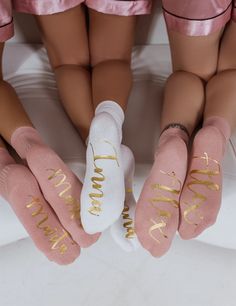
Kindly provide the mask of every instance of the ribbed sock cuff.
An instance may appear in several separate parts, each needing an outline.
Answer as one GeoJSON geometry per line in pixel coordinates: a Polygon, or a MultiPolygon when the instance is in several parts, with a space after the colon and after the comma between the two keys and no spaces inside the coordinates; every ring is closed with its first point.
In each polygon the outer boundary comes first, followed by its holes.
{"type": "Polygon", "coordinates": [[[168,137],[175,136],[180,138],[184,140],[186,144],[188,143],[189,139],[189,137],[187,133],[183,130],[177,127],[169,127],[168,129],[164,130],[159,139],[159,146],[164,142],[165,142],[168,137]]]}

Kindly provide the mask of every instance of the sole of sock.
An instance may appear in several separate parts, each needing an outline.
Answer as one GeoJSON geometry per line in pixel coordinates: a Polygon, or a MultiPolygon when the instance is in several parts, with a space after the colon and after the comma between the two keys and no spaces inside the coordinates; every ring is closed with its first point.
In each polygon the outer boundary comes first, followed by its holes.
{"type": "Polygon", "coordinates": [[[181,216],[179,231],[180,236],[184,239],[191,239],[196,237],[202,233],[207,228],[214,224],[218,215],[221,203],[222,185],[222,173],[221,164],[223,156],[223,141],[222,135],[216,127],[210,126],[206,126],[199,131],[195,137],[192,148],[191,158],[187,177],[180,200],[181,216]]]}
{"type": "Polygon", "coordinates": [[[187,169],[187,149],[185,141],[182,138],[174,136],[170,136],[161,146],[157,151],[155,161],[148,177],[145,183],[138,202],[135,217],[135,229],[139,240],[142,246],[150,252],[153,257],[160,257],[168,251],[174,238],[179,225],[179,200],[187,169]]]}
{"type": "Polygon", "coordinates": [[[80,197],[82,185],[78,179],[73,173],[56,154],[54,151],[45,146],[39,145],[34,145],[27,154],[26,158],[28,165],[38,182],[45,198],[49,203],[55,212],[63,226],[71,235],[74,241],[76,241],[81,247],[85,248],[95,243],[101,234],[91,235],[87,234],[82,227],[80,215],[80,197]]]}
{"type": "Polygon", "coordinates": [[[37,247],[40,250],[48,257],[48,259],[62,265],[70,264],[80,255],[80,248],[72,239],[62,226],[47,202],[45,200],[34,177],[27,168],[21,165],[14,164],[5,166],[0,173],[1,181],[1,188],[7,201],[9,202],[15,213],[27,231],[37,247]]]}
{"type": "Polygon", "coordinates": [[[121,145],[122,160],[125,176],[125,190],[126,188],[124,208],[120,217],[111,227],[110,231],[113,239],[120,247],[122,249],[127,252],[131,252],[136,250],[141,246],[137,238],[134,227],[134,218],[136,206],[136,201],[133,194],[133,183],[135,168],[135,159],[133,153],[130,148],[124,145],[121,145]]]}
{"type": "Polygon", "coordinates": [[[81,197],[81,217],[83,226],[86,232],[91,234],[103,231],[116,222],[122,213],[125,196],[124,173],[121,157],[120,146],[120,141],[115,123],[111,116],[107,115],[106,118],[106,123],[107,127],[103,125],[103,131],[98,130],[101,129],[99,118],[94,119],[91,125],[86,157],[86,172],[81,197]],[[104,134],[104,130],[107,132],[104,134]]]}

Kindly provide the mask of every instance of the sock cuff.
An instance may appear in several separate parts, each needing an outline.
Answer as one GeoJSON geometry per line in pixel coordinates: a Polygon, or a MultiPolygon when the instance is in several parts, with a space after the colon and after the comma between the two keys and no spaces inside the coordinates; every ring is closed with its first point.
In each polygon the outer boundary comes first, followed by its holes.
{"type": "Polygon", "coordinates": [[[120,128],[122,128],[123,123],[125,118],[123,109],[121,108],[119,104],[114,101],[109,100],[101,102],[98,106],[97,106],[95,111],[95,115],[99,114],[103,112],[106,112],[113,116],[113,117],[120,128]]]}
{"type": "Polygon", "coordinates": [[[0,172],[6,165],[15,163],[14,159],[12,157],[9,153],[7,149],[2,147],[0,147],[0,172]]]}
{"type": "Polygon", "coordinates": [[[42,144],[43,142],[42,138],[38,132],[35,128],[28,126],[24,126],[26,127],[21,127],[16,129],[12,135],[11,138],[11,144],[13,148],[14,148],[21,158],[25,159],[28,151],[34,143],[35,144],[42,144]]]}
{"type": "Polygon", "coordinates": [[[183,131],[187,134],[188,138],[190,138],[190,135],[187,129],[183,124],[177,123],[171,123],[169,124],[162,130],[161,135],[167,130],[171,128],[177,128],[183,131]]]}
{"type": "Polygon", "coordinates": [[[184,140],[186,144],[187,144],[189,140],[189,137],[188,133],[184,130],[178,127],[173,127],[171,126],[166,129],[164,129],[160,136],[159,141],[159,145],[161,145],[166,139],[167,138],[173,136],[179,137],[184,140]]]}
{"type": "Polygon", "coordinates": [[[222,134],[225,138],[227,142],[228,141],[231,135],[231,128],[228,122],[225,118],[216,116],[212,116],[204,120],[203,126],[213,126],[217,128],[222,134]]]}

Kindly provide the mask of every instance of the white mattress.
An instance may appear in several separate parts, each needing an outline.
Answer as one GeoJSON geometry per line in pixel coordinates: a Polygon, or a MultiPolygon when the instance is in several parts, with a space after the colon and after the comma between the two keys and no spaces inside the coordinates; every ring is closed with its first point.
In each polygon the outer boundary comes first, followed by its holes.
{"type": "MultiPolygon", "coordinates": [[[[60,105],[54,79],[49,66],[45,50],[40,45],[10,44],[6,46],[4,61],[4,71],[5,79],[13,85],[21,99],[25,108],[35,125],[47,141],[67,163],[82,180],[84,171],[85,149],[78,135],[60,105]]],[[[136,197],[138,197],[147,174],[151,165],[153,148],[159,133],[159,117],[164,83],[171,70],[169,49],[167,45],[153,45],[153,46],[134,47],[133,57],[134,84],[127,111],[124,129],[124,142],[133,149],[137,162],[134,188],[136,197]]],[[[228,148],[224,164],[224,187],[222,208],[217,223],[198,238],[197,240],[223,247],[236,249],[236,236],[232,235],[236,230],[236,194],[235,190],[236,182],[236,139],[235,134],[228,148]]],[[[28,235],[27,234],[5,201],[0,200],[0,246],[23,238],[28,235]]]]}

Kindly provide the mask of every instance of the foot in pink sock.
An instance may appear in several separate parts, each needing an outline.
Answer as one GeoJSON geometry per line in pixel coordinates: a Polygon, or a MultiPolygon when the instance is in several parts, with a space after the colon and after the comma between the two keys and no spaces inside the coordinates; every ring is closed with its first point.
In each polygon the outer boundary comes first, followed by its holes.
{"type": "Polygon", "coordinates": [[[135,225],[136,233],[143,247],[149,251],[154,257],[159,257],[168,251],[175,234],[178,228],[179,222],[179,199],[184,180],[186,175],[187,165],[187,149],[186,144],[188,137],[186,132],[177,127],[170,127],[163,132],[160,138],[158,148],[155,157],[154,163],[148,178],[145,183],[138,202],[135,217],[135,225]]]}
{"type": "Polygon", "coordinates": [[[36,180],[29,170],[24,166],[16,164],[5,148],[0,148],[0,193],[11,205],[16,214],[24,226],[36,245],[50,260],[60,264],[68,264],[73,262],[80,254],[80,247],[72,240],[70,236],[63,228],[47,202],[44,199],[41,193],[36,180]]]}
{"type": "Polygon", "coordinates": [[[34,128],[28,127],[20,127],[12,134],[11,144],[20,156],[21,158],[26,160],[30,169],[36,178],[39,184],[45,198],[49,203],[57,215],[64,228],[69,232],[74,240],[82,247],[87,247],[96,242],[100,234],[90,235],[85,232],[82,227],[80,217],[80,203],[81,183],[73,173],[64,163],[54,151],[44,144],[38,132],[34,128]]]}
{"type": "Polygon", "coordinates": [[[179,230],[180,236],[184,239],[190,239],[197,236],[208,227],[215,223],[220,207],[221,202],[222,184],[222,174],[221,165],[226,145],[230,135],[230,129],[229,125],[225,119],[218,117],[209,117],[204,123],[203,128],[199,131],[195,137],[192,148],[191,159],[187,177],[180,200],[181,216],[181,220],[179,230]]]}

